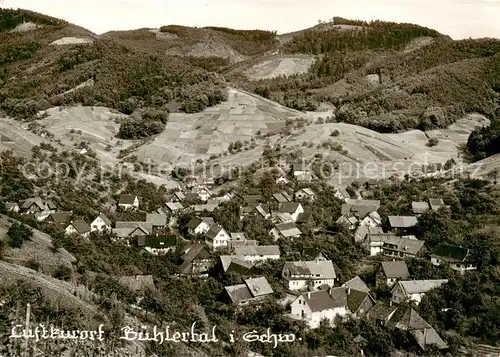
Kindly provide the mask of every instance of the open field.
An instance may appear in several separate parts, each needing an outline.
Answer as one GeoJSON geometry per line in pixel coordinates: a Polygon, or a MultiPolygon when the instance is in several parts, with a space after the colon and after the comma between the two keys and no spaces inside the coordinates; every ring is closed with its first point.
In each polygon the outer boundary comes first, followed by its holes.
{"type": "MultiPolygon", "coordinates": [[[[337,162],[341,166],[331,179],[339,185],[346,185],[355,180],[363,180],[369,178],[387,178],[393,175],[399,176],[421,170],[421,164],[444,163],[451,158],[460,164],[461,160],[457,146],[465,142],[475,126],[489,124],[483,116],[471,114],[445,129],[426,132],[416,130],[395,134],[381,134],[363,127],[344,123],[310,124],[287,135],[283,131],[286,121],[302,118],[311,123],[316,119],[330,113],[302,112],[286,108],[276,103],[241,90],[230,89],[228,101],[195,114],[172,113],[164,131],[130,151],[129,156],[136,156],[139,162],[155,165],[161,165],[161,169],[168,173],[174,166],[194,164],[196,171],[208,176],[216,176],[229,169],[250,164],[261,158],[265,145],[274,147],[278,144],[286,151],[301,151],[304,158],[309,161],[320,154],[324,162],[337,162]],[[244,145],[243,150],[234,154],[228,154],[229,144],[238,141],[244,145]],[[438,145],[432,148],[427,146],[429,137],[438,138],[438,145]],[[335,129],[341,133],[337,136],[330,136],[335,129]],[[339,146],[333,150],[328,143],[339,146]],[[205,170],[210,165],[210,171],[205,170]],[[265,136],[258,136],[259,132],[265,136]]],[[[115,138],[119,125],[115,119],[123,115],[104,107],[69,107],[65,108],[52,108],[46,111],[47,117],[38,121],[43,129],[53,134],[52,143],[59,142],[59,147],[68,150],[74,149],[83,142],[96,152],[103,165],[117,165],[121,161],[118,157],[120,150],[130,147],[139,141],[123,141],[115,138]]],[[[7,135],[15,139],[9,146],[27,154],[32,146],[43,141],[41,137],[22,128],[19,123],[11,120],[4,120],[0,124],[7,135]]],[[[175,187],[176,183],[167,175],[155,176],[154,172],[136,172],[135,176],[160,185],[175,187]]]]}
{"type": "Polygon", "coordinates": [[[308,55],[273,55],[275,56],[266,57],[261,61],[243,72],[250,80],[272,79],[281,76],[289,76],[299,74],[307,73],[307,72],[315,61],[315,57],[308,55]]]}
{"type": "Polygon", "coordinates": [[[9,118],[0,118],[0,151],[9,150],[13,150],[17,155],[25,157],[30,155],[32,147],[39,144],[44,141],[41,137],[30,132],[23,128],[19,122],[9,118]]]}

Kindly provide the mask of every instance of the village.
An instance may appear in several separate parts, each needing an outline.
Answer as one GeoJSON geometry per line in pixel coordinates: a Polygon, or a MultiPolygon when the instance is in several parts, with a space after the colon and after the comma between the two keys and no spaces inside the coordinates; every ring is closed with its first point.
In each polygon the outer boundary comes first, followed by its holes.
{"type": "MultiPolygon", "coordinates": [[[[280,242],[300,242],[304,229],[315,228],[313,216],[307,207],[318,198],[314,188],[314,176],[305,163],[292,164],[289,171],[275,170],[273,178],[276,192],[272,192],[270,201],[259,195],[245,195],[232,190],[219,195],[211,179],[171,193],[165,199],[165,204],[154,212],[145,212],[145,221],[112,221],[102,212],[91,222],[73,218],[72,212],[60,211],[50,198],[36,197],[20,202],[8,202],[5,209],[14,217],[31,217],[45,225],[55,227],[68,235],[90,240],[94,234],[111,234],[113,240],[158,256],[167,255],[181,248],[177,276],[202,279],[211,275],[222,276],[237,272],[242,278],[241,283],[224,287],[218,298],[221,302],[240,308],[255,308],[264,301],[275,297],[275,290],[258,268],[264,263],[283,259],[280,242]],[[255,216],[269,223],[270,229],[263,245],[257,239],[247,239],[245,232],[231,232],[209,214],[227,202],[238,202],[240,220],[255,216]],[[182,214],[186,222],[180,226],[179,219],[182,214]]],[[[287,318],[303,321],[312,329],[318,328],[324,320],[332,326],[339,319],[368,317],[393,329],[409,331],[424,352],[430,344],[443,350],[448,347],[433,327],[418,315],[408,302],[418,304],[427,292],[446,283],[446,279],[416,280],[410,275],[405,258],[429,259],[434,266],[446,264],[459,273],[477,269],[477,263],[468,249],[441,243],[431,251],[424,241],[417,239],[414,234],[420,216],[428,211],[438,211],[447,207],[441,198],[429,197],[426,201],[412,202],[410,209],[413,215],[379,215],[380,200],[364,199],[360,193],[377,186],[377,181],[369,180],[358,191],[342,188],[334,188],[334,198],[341,206],[340,217],[332,217],[338,226],[350,232],[354,238],[354,243],[363,246],[367,259],[372,259],[376,275],[375,286],[384,285],[390,289],[391,295],[389,301],[376,301],[371,292],[372,288],[357,275],[344,282],[340,280],[334,264],[336,257],[327,256],[320,250],[310,246],[295,254],[301,259],[286,260],[280,274],[286,295],[278,301],[288,309],[287,318]]],[[[116,209],[121,212],[141,212],[141,197],[130,192],[119,196],[116,209]]],[[[119,279],[125,284],[134,285],[146,281],[153,285],[153,276],[130,276],[119,279]]]]}

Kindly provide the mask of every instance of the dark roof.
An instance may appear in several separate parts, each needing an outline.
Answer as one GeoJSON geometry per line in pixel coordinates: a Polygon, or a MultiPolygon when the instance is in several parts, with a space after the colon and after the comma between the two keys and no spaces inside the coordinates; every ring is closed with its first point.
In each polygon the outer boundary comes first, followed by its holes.
{"type": "Polygon", "coordinates": [[[381,263],[384,274],[388,278],[393,278],[406,279],[410,277],[410,273],[409,272],[405,261],[384,261],[381,263]]]}
{"type": "Polygon", "coordinates": [[[214,239],[223,229],[224,228],[218,225],[212,225],[212,226],[208,232],[206,233],[206,237],[210,239],[214,239]]]}
{"type": "Polygon", "coordinates": [[[83,220],[79,219],[81,220],[76,220],[71,223],[72,225],[79,234],[83,234],[87,233],[91,231],[91,229],[90,225],[83,220]]]}
{"type": "Polygon", "coordinates": [[[50,220],[57,224],[66,224],[71,221],[72,213],[73,212],[58,212],[56,213],[51,213],[48,218],[50,220]]]}
{"type": "Polygon", "coordinates": [[[366,298],[372,299],[369,295],[369,293],[360,291],[351,288],[347,288],[347,305],[350,311],[354,313],[356,313],[366,298]]]}
{"type": "Polygon", "coordinates": [[[101,218],[106,225],[110,227],[112,226],[112,222],[111,221],[105,214],[101,213],[100,213],[98,217],[99,218],[101,218]]]}
{"type": "Polygon", "coordinates": [[[411,308],[398,308],[394,314],[391,318],[388,324],[389,328],[396,328],[402,330],[407,330],[409,331],[419,329],[430,328],[431,326],[411,308]]]}
{"type": "Polygon", "coordinates": [[[274,195],[273,193],[273,197],[276,198],[274,199],[280,203],[283,203],[289,201],[282,193],[276,193],[274,195]]]}
{"type": "Polygon", "coordinates": [[[308,212],[304,212],[300,214],[299,215],[296,222],[299,223],[308,223],[313,222],[313,217],[312,213],[308,212]]]}
{"type": "Polygon", "coordinates": [[[126,194],[121,194],[119,200],[119,204],[129,204],[129,205],[133,204],[136,197],[137,197],[136,195],[126,194]]]}
{"type": "Polygon", "coordinates": [[[181,258],[184,262],[179,266],[179,270],[183,273],[189,273],[191,270],[193,261],[199,257],[203,257],[205,259],[211,258],[212,256],[209,250],[202,244],[193,243],[186,249],[185,254],[181,258]]]}
{"type": "Polygon", "coordinates": [[[375,320],[382,320],[387,321],[387,320],[392,313],[397,309],[397,306],[390,306],[384,303],[379,301],[369,310],[368,315],[369,318],[375,320]]]}
{"type": "Polygon", "coordinates": [[[186,226],[187,228],[194,229],[198,227],[203,221],[203,220],[197,217],[193,217],[188,223],[186,226]]]}
{"type": "Polygon", "coordinates": [[[332,288],[327,290],[323,290],[306,293],[302,295],[312,312],[321,311],[334,308],[339,307],[347,306],[347,293],[345,288],[340,287],[338,288],[332,288]]]}
{"type": "Polygon", "coordinates": [[[446,261],[455,262],[461,262],[465,261],[469,254],[469,249],[458,246],[445,244],[440,244],[434,248],[431,254],[439,257],[446,261]]]}
{"type": "Polygon", "coordinates": [[[233,303],[237,304],[243,301],[249,300],[253,298],[252,294],[248,288],[245,284],[239,284],[237,285],[229,286],[224,288],[233,303]]]}
{"type": "Polygon", "coordinates": [[[358,276],[357,276],[341,285],[344,287],[349,287],[352,289],[359,291],[368,293],[370,290],[364,281],[358,276]]]}
{"type": "Polygon", "coordinates": [[[148,237],[147,242],[144,246],[152,248],[157,248],[161,249],[162,248],[175,246],[177,243],[177,237],[172,235],[169,236],[165,235],[164,236],[160,236],[148,237]]]}
{"type": "Polygon", "coordinates": [[[285,202],[281,205],[280,210],[280,212],[289,213],[295,213],[299,207],[300,205],[300,203],[292,202],[285,202]]]}

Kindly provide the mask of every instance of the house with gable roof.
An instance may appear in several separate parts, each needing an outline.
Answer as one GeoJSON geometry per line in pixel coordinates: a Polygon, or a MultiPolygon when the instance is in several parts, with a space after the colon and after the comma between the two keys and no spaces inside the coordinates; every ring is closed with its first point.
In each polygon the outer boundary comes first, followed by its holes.
{"type": "Polygon", "coordinates": [[[214,262],[212,254],[210,251],[205,245],[197,243],[192,243],[184,249],[184,253],[181,257],[182,262],[180,266],[178,267],[180,274],[188,276],[202,276],[200,277],[208,276],[209,269],[213,266],[214,262]]]}
{"type": "Polygon", "coordinates": [[[271,297],[274,292],[272,288],[265,277],[261,277],[244,279],[244,283],[225,287],[219,297],[221,301],[238,306],[243,306],[253,304],[257,304],[261,302],[265,299],[271,297]]]}
{"type": "Polygon", "coordinates": [[[66,227],[65,232],[68,235],[77,234],[84,237],[88,237],[91,231],[91,229],[90,225],[83,220],[80,219],[78,220],[73,221],[66,227]]]}
{"type": "Polygon", "coordinates": [[[282,270],[282,276],[285,282],[287,289],[293,291],[306,290],[304,289],[315,290],[326,285],[333,288],[336,278],[336,273],[332,261],[328,260],[314,260],[312,261],[302,261],[286,262],[282,270]]]}
{"type": "Polygon", "coordinates": [[[276,224],[274,228],[269,232],[271,236],[272,236],[274,240],[283,239],[291,239],[301,237],[302,233],[296,226],[294,222],[290,222],[288,223],[276,224]]]}
{"type": "Polygon", "coordinates": [[[448,264],[454,270],[463,273],[466,271],[475,270],[477,269],[477,260],[469,249],[458,246],[446,244],[440,244],[434,248],[431,253],[431,263],[436,266],[440,266],[444,263],[448,264]]]}
{"type": "Polygon", "coordinates": [[[300,214],[304,213],[304,209],[300,203],[292,202],[285,202],[280,206],[279,211],[281,213],[285,213],[289,214],[293,222],[296,222],[300,214]]]}
{"type": "Polygon", "coordinates": [[[90,223],[92,233],[93,232],[96,232],[111,231],[112,227],[112,223],[107,216],[102,213],[98,213],[100,214],[90,223]]]}
{"type": "Polygon", "coordinates": [[[204,234],[209,231],[211,226],[213,223],[198,217],[193,217],[188,223],[186,226],[188,233],[193,236],[204,234]]]}
{"type": "Polygon", "coordinates": [[[439,287],[448,282],[448,279],[437,279],[435,280],[420,280],[402,281],[398,281],[392,290],[392,296],[391,301],[397,304],[408,300],[413,301],[418,305],[425,294],[426,293],[431,290],[439,287]]]}
{"type": "Polygon", "coordinates": [[[118,207],[123,209],[125,210],[130,209],[137,210],[139,207],[139,200],[138,196],[130,194],[122,194],[119,196],[118,207]]]}
{"type": "Polygon", "coordinates": [[[242,245],[234,248],[234,254],[244,261],[255,263],[259,263],[264,262],[268,260],[278,260],[280,257],[280,251],[279,246],[275,245],[266,245],[262,246],[256,245],[242,245]]]}
{"type": "Polygon", "coordinates": [[[314,200],[316,197],[315,193],[309,188],[302,188],[295,193],[295,198],[298,200],[305,200],[314,201],[314,200]]]}
{"type": "Polygon", "coordinates": [[[355,290],[348,287],[339,287],[304,293],[296,298],[291,305],[291,312],[290,317],[306,322],[310,328],[314,329],[320,326],[321,321],[326,320],[332,327],[337,317],[345,318],[349,317],[356,318],[363,316],[375,305],[375,300],[371,297],[369,293],[355,290]]]}
{"type": "Polygon", "coordinates": [[[405,260],[396,260],[392,261],[382,261],[378,270],[378,276],[377,283],[382,282],[389,287],[393,286],[400,280],[406,280],[410,278],[410,274],[407,266],[405,260]]]}
{"type": "Polygon", "coordinates": [[[209,231],[205,233],[206,243],[215,250],[225,248],[227,248],[230,237],[226,230],[218,224],[215,224],[210,227],[209,231]]]}

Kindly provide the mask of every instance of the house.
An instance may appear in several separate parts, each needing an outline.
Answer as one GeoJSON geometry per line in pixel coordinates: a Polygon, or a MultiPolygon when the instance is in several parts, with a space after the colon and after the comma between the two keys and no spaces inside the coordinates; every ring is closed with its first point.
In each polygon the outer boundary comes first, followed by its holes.
{"type": "Polygon", "coordinates": [[[351,288],[351,289],[367,293],[371,292],[370,291],[370,289],[362,279],[358,276],[356,276],[343,284],[342,287],[351,288]]]}
{"type": "Polygon", "coordinates": [[[340,200],[345,202],[352,197],[350,195],[348,192],[345,188],[337,188],[336,186],[334,193],[334,197],[338,198],[340,200]]]}
{"type": "Polygon", "coordinates": [[[436,211],[445,206],[444,202],[442,199],[438,198],[430,198],[428,199],[431,210],[436,211]]]}
{"type": "Polygon", "coordinates": [[[315,198],[316,197],[314,192],[310,189],[308,188],[304,188],[299,190],[295,193],[295,198],[298,200],[306,200],[313,201],[315,198]]]}
{"type": "Polygon", "coordinates": [[[233,305],[241,306],[258,303],[269,297],[274,293],[272,288],[265,277],[256,277],[258,278],[244,279],[244,284],[241,284],[225,287],[219,298],[220,300],[233,305]]]}
{"type": "Polygon", "coordinates": [[[179,212],[183,210],[184,208],[181,202],[166,202],[165,207],[170,214],[174,214],[179,212]]]}
{"type": "Polygon", "coordinates": [[[383,261],[381,263],[380,272],[379,272],[382,276],[381,280],[389,287],[392,287],[397,281],[401,280],[405,280],[409,278],[410,274],[405,261],[383,261]]]}
{"type": "Polygon", "coordinates": [[[65,226],[62,228],[65,228],[71,221],[72,215],[73,215],[71,211],[67,211],[65,212],[61,212],[53,213],[49,214],[45,221],[51,224],[58,226],[65,226]]]}
{"type": "Polygon", "coordinates": [[[413,228],[417,225],[418,221],[417,217],[415,216],[388,216],[389,224],[390,228],[393,232],[400,233],[406,233],[411,232],[413,228]]]}
{"type": "Polygon", "coordinates": [[[302,249],[301,253],[301,257],[302,257],[306,260],[318,260],[320,261],[329,260],[321,251],[320,249],[313,247],[307,247],[302,249]]]}
{"type": "Polygon", "coordinates": [[[87,238],[91,231],[91,226],[83,220],[79,219],[81,220],[77,220],[73,221],[66,227],[65,232],[68,235],[77,234],[87,238]]]}
{"type": "Polygon", "coordinates": [[[361,317],[367,313],[375,303],[374,299],[367,293],[344,287],[338,287],[317,291],[304,293],[296,298],[291,305],[291,317],[297,319],[305,321],[311,329],[318,328],[322,320],[327,320],[332,325],[337,317],[344,318],[348,316],[357,317],[361,317]]]}
{"type": "Polygon", "coordinates": [[[377,302],[373,308],[367,314],[368,318],[387,327],[389,330],[399,330],[408,332],[423,351],[427,350],[432,344],[438,349],[446,349],[448,346],[431,326],[410,307],[402,307],[394,305],[387,305],[381,302],[377,302]]]}
{"type": "Polygon", "coordinates": [[[381,226],[382,220],[378,212],[375,211],[370,213],[362,219],[359,223],[360,226],[375,227],[381,226]]]}
{"type": "MultiPolygon", "coordinates": [[[[152,237],[148,237],[145,241],[143,246],[145,250],[152,254],[157,255],[161,255],[169,253],[167,252],[172,252],[176,250],[177,242],[177,236],[154,236],[152,237]]],[[[141,246],[143,245],[139,244],[141,246]]]]}
{"type": "Polygon", "coordinates": [[[46,217],[51,213],[55,213],[57,208],[55,204],[50,200],[44,200],[39,197],[31,198],[24,200],[20,208],[23,214],[27,214],[46,213],[46,217]]]}
{"type": "Polygon", "coordinates": [[[354,215],[359,219],[363,219],[368,215],[372,213],[377,211],[380,206],[380,201],[375,200],[347,199],[345,204],[342,204],[341,209],[341,215],[354,215]]]}
{"type": "Polygon", "coordinates": [[[336,223],[340,225],[344,225],[350,230],[354,230],[356,227],[358,223],[358,219],[353,215],[349,214],[345,215],[341,215],[337,220],[336,223]]]}
{"type": "Polygon", "coordinates": [[[133,221],[118,221],[116,222],[115,223],[115,227],[118,228],[125,228],[134,229],[138,227],[143,227],[146,231],[151,232],[153,229],[153,225],[151,222],[133,221]]]}
{"type": "Polygon", "coordinates": [[[259,215],[265,219],[268,219],[271,215],[268,205],[260,204],[256,206],[255,209],[259,215]]]}
{"type": "Polygon", "coordinates": [[[289,238],[296,238],[301,237],[302,233],[296,226],[294,222],[290,222],[288,223],[276,224],[274,228],[270,231],[270,233],[274,239],[274,240],[289,238]]]}
{"type": "Polygon", "coordinates": [[[118,207],[121,208],[125,210],[129,209],[133,209],[135,210],[139,208],[139,200],[137,196],[129,194],[121,194],[119,198],[118,207]]]}
{"type": "Polygon", "coordinates": [[[372,179],[367,180],[364,185],[366,189],[373,189],[377,187],[379,183],[378,180],[372,178],[372,179]]]}
{"type": "Polygon", "coordinates": [[[229,235],[224,228],[214,223],[206,233],[206,242],[215,250],[228,247],[228,242],[230,239],[229,235]]]}
{"type": "Polygon", "coordinates": [[[97,232],[110,231],[112,227],[112,223],[107,216],[102,213],[100,213],[90,224],[92,233],[93,232],[97,232]]]}
{"type": "Polygon", "coordinates": [[[286,178],[287,177],[283,175],[281,176],[280,177],[276,179],[276,184],[281,185],[285,185],[289,183],[289,180],[286,178]]]}
{"type": "Polygon", "coordinates": [[[193,217],[188,223],[186,226],[189,234],[194,236],[204,234],[210,230],[211,224],[207,223],[207,221],[197,217],[193,217]]]}
{"type": "Polygon", "coordinates": [[[422,351],[426,351],[432,346],[440,351],[448,348],[448,346],[442,339],[432,326],[425,321],[414,309],[407,307],[406,308],[398,307],[390,316],[386,325],[391,330],[399,330],[409,332],[421,349],[422,351]]]}
{"type": "Polygon", "coordinates": [[[273,223],[277,224],[293,222],[293,218],[292,218],[291,214],[284,212],[277,212],[273,211],[271,214],[271,219],[273,223]]]}
{"type": "Polygon", "coordinates": [[[282,276],[285,281],[285,284],[288,290],[294,291],[305,290],[303,289],[315,290],[324,285],[328,285],[329,287],[333,287],[336,279],[336,273],[332,261],[328,260],[317,260],[313,261],[302,261],[286,262],[282,271],[282,276]]]}
{"type": "Polygon", "coordinates": [[[201,201],[206,202],[212,195],[209,189],[205,186],[196,187],[193,193],[196,193],[198,197],[201,201]]]}
{"type": "Polygon", "coordinates": [[[391,233],[384,233],[382,234],[368,234],[365,239],[365,246],[370,252],[370,256],[375,256],[379,254],[400,259],[404,259],[408,257],[422,257],[428,249],[424,241],[420,240],[398,237],[391,233]]]}
{"type": "Polygon", "coordinates": [[[458,271],[464,273],[465,271],[476,270],[477,268],[477,260],[471,255],[471,251],[469,249],[458,246],[445,244],[438,244],[431,253],[431,263],[436,266],[439,266],[444,263],[448,264],[453,270],[458,271]]]}
{"type": "Polygon", "coordinates": [[[151,230],[149,230],[141,225],[137,225],[137,226],[130,227],[132,226],[124,227],[116,227],[112,229],[113,234],[114,234],[119,238],[123,239],[124,238],[141,237],[141,236],[145,237],[151,233],[151,230]]]}
{"type": "Polygon", "coordinates": [[[201,244],[195,243],[191,243],[184,251],[184,253],[181,257],[182,262],[178,269],[182,275],[203,276],[208,276],[208,270],[212,267],[213,263],[213,259],[212,254],[206,246],[201,244]]]}
{"type": "Polygon", "coordinates": [[[209,212],[213,212],[218,206],[218,204],[210,204],[206,203],[208,204],[194,205],[190,207],[196,212],[202,212],[206,211],[209,212]]]}
{"type": "Polygon", "coordinates": [[[415,215],[418,216],[426,212],[430,209],[430,206],[428,202],[422,201],[418,201],[420,202],[412,202],[412,210],[415,215]]]}
{"type": "Polygon", "coordinates": [[[14,202],[5,202],[5,207],[7,212],[11,212],[18,213],[20,212],[20,208],[18,204],[14,202]]]}
{"type": "Polygon", "coordinates": [[[254,263],[264,262],[268,260],[278,260],[280,257],[280,251],[279,246],[275,245],[266,245],[262,246],[256,245],[246,245],[244,246],[239,246],[234,248],[234,254],[242,259],[242,260],[254,263]]]}
{"type": "Polygon", "coordinates": [[[290,202],[286,202],[280,205],[279,212],[282,213],[289,213],[293,222],[296,222],[300,214],[304,213],[304,209],[300,203],[290,202]]]}
{"type": "Polygon", "coordinates": [[[243,232],[232,232],[234,233],[230,233],[230,240],[233,241],[245,241],[246,239],[245,233],[243,232]]]}
{"type": "Polygon", "coordinates": [[[150,224],[151,224],[153,229],[161,229],[167,226],[167,218],[165,215],[157,213],[149,213],[147,214],[146,215],[146,222],[150,224]]]}
{"type": "Polygon", "coordinates": [[[251,262],[243,260],[238,256],[224,255],[220,255],[218,261],[215,266],[215,270],[219,273],[219,276],[223,276],[225,274],[232,273],[236,273],[242,275],[249,274],[254,266],[255,265],[251,262]]]}
{"type": "Polygon", "coordinates": [[[402,281],[398,281],[392,290],[392,296],[391,301],[398,304],[404,301],[409,300],[414,301],[418,306],[424,294],[431,290],[439,287],[449,281],[446,279],[440,279],[438,280],[422,280],[402,281]]]}
{"type": "Polygon", "coordinates": [[[167,198],[167,202],[181,202],[185,200],[186,199],[186,195],[182,192],[180,191],[178,191],[176,192],[167,198]]]}
{"type": "Polygon", "coordinates": [[[382,228],[380,227],[370,227],[372,226],[359,225],[356,230],[355,233],[355,242],[363,242],[368,234],[382,234],[384,233],[382,228]]]}
{"type": "Polygon", "coordinates": [[[291,197],[284,191],[280,193],[277,193],[273,194],[273,198],[280,204],[291,201],[291,197]],[[285,195],[286,193],[286,197],[285,195]]]}
{"type": "Polygon", "coordinates": [[[299,214],[298,219],[297,217],[296,223],[301,224],[314,224],[314,221],[312,213],[308,212],[304,212],[304,213],[299,214]]]}
{"type": "Polygon", "coordinates": [[[292,173],[294,177],[297,181],[306,182],[310,182],[312,178],[312,175],[310,170],[305,163],[297,163],[292,165],[292,173]]]}

